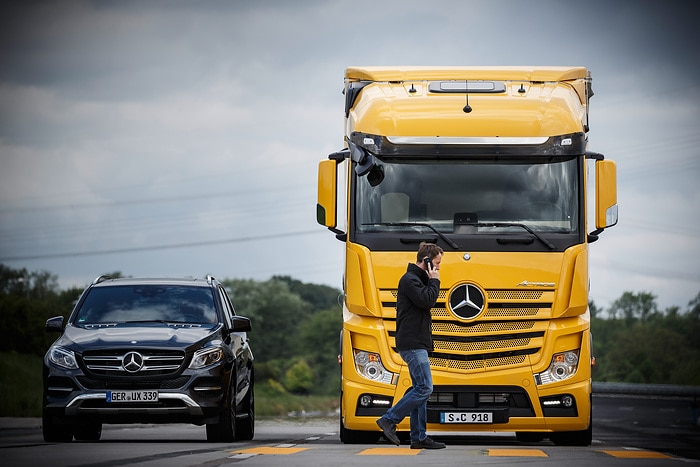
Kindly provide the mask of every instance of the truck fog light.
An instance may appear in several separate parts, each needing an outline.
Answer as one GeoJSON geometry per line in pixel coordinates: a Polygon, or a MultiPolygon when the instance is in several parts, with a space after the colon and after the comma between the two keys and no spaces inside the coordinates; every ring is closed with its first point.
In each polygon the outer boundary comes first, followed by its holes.
{"type": "Polygon", "coordinates": [[[562,403],[564,407],[572,407],[574,403],[573,397],[569,395],[566,395],[562,397],[562,403]]]}
{"type": "Polygon", "coordinates": [[[361,407],[368,408],[378,408],[376,407],[386,408],[391,407],[392,399],[386,396],[377,395],[369,394],[362,394],[359,398],[358,403],[361,407]]]}

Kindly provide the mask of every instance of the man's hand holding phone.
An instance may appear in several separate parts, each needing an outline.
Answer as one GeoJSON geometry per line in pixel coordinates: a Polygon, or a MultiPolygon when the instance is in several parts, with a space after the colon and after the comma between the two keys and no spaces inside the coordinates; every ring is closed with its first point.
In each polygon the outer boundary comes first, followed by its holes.
{"type": "Polygon", "coordinates": [[[433,278],[438,279],[440,278],[439,274],[439,270],[435,267],[432,261],[429,257],[425,257],[423,260],[426,269],[427,275],[428,273],[429,278],[433,278]]]}

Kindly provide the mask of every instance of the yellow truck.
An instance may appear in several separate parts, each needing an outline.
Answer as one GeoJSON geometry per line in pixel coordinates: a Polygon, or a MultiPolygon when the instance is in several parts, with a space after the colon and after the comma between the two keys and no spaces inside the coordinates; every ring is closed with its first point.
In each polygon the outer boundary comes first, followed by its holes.
{"type": "MultiPolygon", "coordinates": [[[[463,432],[515,432],[519,440],[535,441],[547,438],[558,444],[590,445],[592,432],[591,371],[593,360],[588,299],[589,285],[588,246],[607,228],[617,224],[616,164],[602,155],[588,150],[590,75],[585,67],[348,67],[344,75],[345,127],[343,148],[319,163],[317,221],[344,243],[343,316],[339,360],[342,366],[340,436],[344,443],[374,442],[382,435],[375,421],[412,386],[407,369],[395,348],[397,285],[409,262],[415,262],[419,242],[435,242],[445,250],[440,269],[441,289],[437,304],[431,309],[434,350],[430,355],[434,389],[428,403],[428,432],[433,434],[463,432]]],[[[408,418],[398,426],[399,437],[408,438],[408,418]]]]}

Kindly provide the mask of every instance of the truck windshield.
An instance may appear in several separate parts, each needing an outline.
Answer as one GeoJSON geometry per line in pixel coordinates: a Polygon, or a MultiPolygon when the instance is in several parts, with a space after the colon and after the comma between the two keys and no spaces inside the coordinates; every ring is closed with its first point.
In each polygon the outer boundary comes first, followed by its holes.
{"type": "Polygon", "coordinates": [[[522,234],[524,228],[539,233],[576,233],[579,222],[580,179],[577,158],[568,157],[542,163],[536,160],[498,161],[423,161],[379,162],[385,177],[379,185],[372,188],[365,177],[356,178],[355,203],[355,230],[360,233],[412,230],[411,223],[423,223],[442,233],[459,234],[503,233],[514,232],[522,234]]]}

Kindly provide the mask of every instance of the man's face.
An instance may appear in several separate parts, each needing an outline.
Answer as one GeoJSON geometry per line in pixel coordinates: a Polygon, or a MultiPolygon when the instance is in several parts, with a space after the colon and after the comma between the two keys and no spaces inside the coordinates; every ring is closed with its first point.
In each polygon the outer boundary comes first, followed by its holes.
{"type": "Polygon", "coordinates": [[[440,254],[438,255],[432,259],[433,264],[435,269],[440,269],[440,265],[442,257],[442,254],[440,254]]]}

